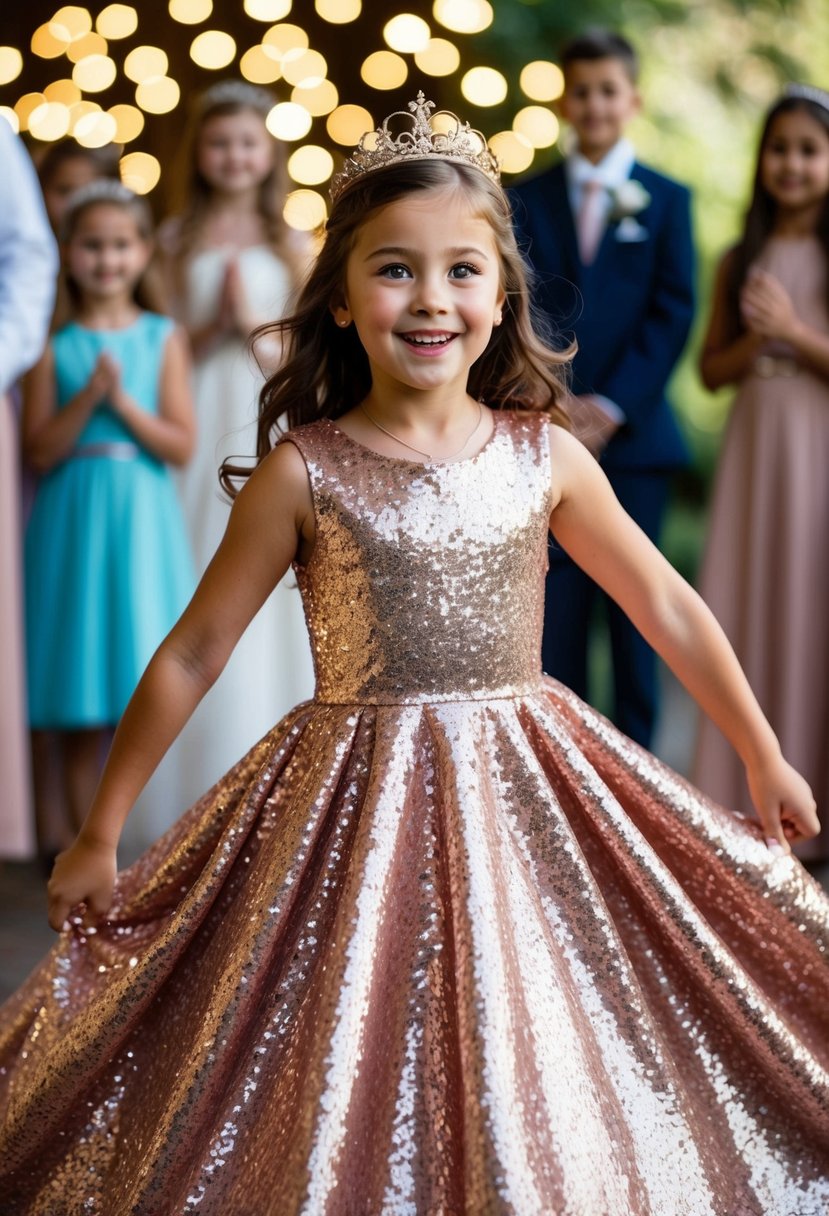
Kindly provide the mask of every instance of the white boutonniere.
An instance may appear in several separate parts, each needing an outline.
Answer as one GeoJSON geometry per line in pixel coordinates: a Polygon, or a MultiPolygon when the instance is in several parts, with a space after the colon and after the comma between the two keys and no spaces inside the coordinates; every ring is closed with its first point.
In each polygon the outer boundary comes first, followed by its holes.
{"type": "Polygon", "coordinates": [[[611,191],[612,204],[609,219],[616,223],[615,240],[625,243],[635,243],[647,240],[649,235],[647,228],[637,221],[635,216],[646,208],[652,199],[649,193],[637,180],[628,179],[611,191]]]}
{"type": "Polygon", "coordinates": [[[612,203],[610,217],[611,221],[618,221],[630,217],[634,217],[647,207],[651,200],[649,192],[636,179],[628,179],[610,191],[612,203]]]}

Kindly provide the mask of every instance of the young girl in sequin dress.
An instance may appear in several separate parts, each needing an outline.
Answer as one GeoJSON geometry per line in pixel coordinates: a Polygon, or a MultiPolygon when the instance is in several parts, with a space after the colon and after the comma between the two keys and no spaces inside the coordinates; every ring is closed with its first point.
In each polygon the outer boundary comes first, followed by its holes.
{"type": "MultiPolygon", "coordinates": [[[[177,214],[161,226],[160,235],[174,313],[189,332],[194,357],[193,386],[198,424],[196,452],[178,480],[199,576],[207,568],[227,526],[230,506],[218,483],[217,470],[226,456],[255,453],[258,396],[265,379],[264,366],[277,364],[281,345],[273,339],[258,342],[252,355],[247,339],[258,325],[282,316],[308,262],[307,238],[288,227],[283,218],[287,178],[283,148],[264,124],[276,100],[266,89],[232,79],[212,86],[198,99],[191,130],[183,148],[177,214]]],[[[313,694],[313,670],[307,631],[295,576],[289,571],[260,609],[209,696],[203,701],[140,801],[141,822],[153,835],[167,828],[183,807],[194,800],[294,705],[313,694]]]]}
{"type": "Polygon", "coordinates": [[[61,228],[66,291],[74,316],[51,337],[44,355],[26,379],[21,430],[24,456],[40,477],[25,537],[24,568],[29,716],[34,740],[36,801],[42,807],[48,794],[38,787],[47,774],[42,732],[59,735],[62,784],[69,820],[63,830],[70,841],[83,820],[99,778],[106,743],[154,650],[186,605],[195,583],[183,518],[169,466],[184,464],[192,449],[195,429],[184,338],[170,319],[146,308],[152,299],[147,274],[152,248],[151,221],[147,204],[115,181],[97,180],[73,194],[61,228]]]}
{"type": "MultiPolygon", "coordinates": [[[[829,532],[829,267],[829,94],[809,87],[792,86],[769,111],[762,134],[753,194],[742,239],[721,264],[701,367],[708,388],[737,383],[738,391],[728,423],[718,470],[700,590],[724,629],[787,756],[808,779],[821,808],[829,806],[829,565],[826,560],[829,532]]],[[[752,800],[740,764],[720,731],[711,723],[702,723],[694,775],[701,788],[724,804],[749,812],[752,800]]],[[[809,855],[829,853],[825,834],[809,846],[809,855]]]]}
{"type": "Polygon", "coordinates": [[[153,659],[120,726],[101,785],[77,843],[58,860],[48,894],[60,942],[0,1017],[0,1061],[6,1116],[0,1147],[0,1196],[6,1213],[52,1213],[71,1197],[84,1212],[347,1216],[481,1214],[596,1216],[820,1216],[829,1201],[827,1009],[829,902],[790,854],[790,842],[818,829],[809,788],[785,761],[713,616],[620,509],[597,463],[562,425],[561,356],[532,333],[524,273],[493,161],[462,127],[434,136],[421,94],[402,146],[384,128],[337,179],[324,247],[292,317],[280,325],[289,354],[264,393],[257,468],[236,498],[227,533],[189,608],[153,659]],[[760,823],[716,807],[539,669],[548,528],[615,598],[728,734],[745,761],[760,823]],[[115,852],[119,829],[145,780],[220,669],[251,616],[292,561],[301,587],[317,664],[316,697],[289,714],[117,882],[115,852]],[[287,410],[292,429],[276,444],[273,423],[287,410]]]}

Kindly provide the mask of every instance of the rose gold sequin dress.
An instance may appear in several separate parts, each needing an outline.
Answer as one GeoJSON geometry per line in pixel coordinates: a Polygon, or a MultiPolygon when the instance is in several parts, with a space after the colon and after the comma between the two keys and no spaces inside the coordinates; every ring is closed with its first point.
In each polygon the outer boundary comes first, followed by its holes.
{"type": "Polygon", "coordinates": [[[824,1216],[829,1208],[829,970],[826,957],[829,903],[794,859],[770,857],[754,824],[718,809],[538,669],[550,488],[547,423],[534,415],[500,414],[493,435],[476,458],[440,465],[381,458],[324,421],[292,432],[314,489],[317,536],[314,556],[298,574],[315,650],[317,699],[297,708],[121,878],[112,916],[91,935],[75,924],[1,1014],[0,1055],[5,1124],[0,1145],[0,1210],[4,1216],[178,1216],[824,1216]]]}

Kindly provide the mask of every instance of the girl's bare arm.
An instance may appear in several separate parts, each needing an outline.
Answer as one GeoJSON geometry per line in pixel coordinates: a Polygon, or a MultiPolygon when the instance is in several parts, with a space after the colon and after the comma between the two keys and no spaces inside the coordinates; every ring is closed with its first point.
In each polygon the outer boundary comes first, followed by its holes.
{"type": "Polygon", "coordinates": [[[707,606],[621,508],[602,470],[580,444],[560,428],[550,429],[556,501],[551,518],[552,532],[571,557],[614,599],[734,747],[745,764],[750,790],[767,837],[788,850],[788,841],[815,835],[819,829],[814,800],[805,781],[783,760],[778,742],[755,698],[727,638],[707,606]]]}
{"type": "Polygon", "coordinates": [[[287,443],[271,453],[253,475],[236,500],[224,538],[186,611],[153,656],[120,722],[95,798],[75,844],[59,858],[49,885],[49,921],[58,930],[73,906],[85,900],[95,912],[104,912],[110,904],[115,873],[115,851],[122,827],[138,795],[206,692],[217,679],[241,634],[298,553],[303,561],[313,540],[313,510],[305,465],[295,446],[287,443]]]}
{"type": "Polygon", "coordinates": [[[86,386],[58,410],[53,354],[51,346],[47,346],[45,352],[24,379],[23,408],[21,423],[21,440],[24,459],[37,472],[46,472],[67,458],[73,449],[79,436],[100,402],[106,390],[106,379],[96,369],[86,386]]]}
{"type": "Polygon", "coordinates": [[[701,377],[706,387],[713,391],[727,384],[738,382],[751,371],[764,342],[762,335],[750,332],[741,333],[736,339],[730,336],[731,331],[727,305],[727,284],[731,266],[731,255],[727,254],[722,260],[717,272],[708,327],[704,340],[699,364],[701,377]]]}

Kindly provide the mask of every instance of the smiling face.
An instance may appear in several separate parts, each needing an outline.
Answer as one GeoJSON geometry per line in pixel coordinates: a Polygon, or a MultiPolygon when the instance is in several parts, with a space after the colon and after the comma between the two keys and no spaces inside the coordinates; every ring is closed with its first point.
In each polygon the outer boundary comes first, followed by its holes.
{"type": "Polygon", "coordinates": [[[626,67],[619,58],[608,57],[592,60],[574,60],[566,66],[565,90],[560,103],[561,113],[575,130],[580,153],[597,164],[622,137],[627,124],[640,110],[640,97],[626,67]]]}
{"type": "Polygon", "coordinates": [[[353,323],[370,362],[374,391],[416,390],[465,395],[470,366],[485,350],[503,306],[500,259],[492,229],[459,187],[413,193],[380,209],[359,228],[347,265],[344,298],[332,308],[338,324],[353,323]]]}
{"type": "Polygon", "coordinates": [[[82,295],[91,301],[103,302],[130,298],[147,265],[151,251],[149,242],[141,235],[135,218],[126,207],[102,202],[85,207],[76,220],[64,249],[64,260],[67,272],[82,295]]]}
{"type": "Polygon", "coordinates": [[[779,207],[791,212],[801,212],[823,207],[829,190],[829,130],[805,109],[795,108],[780,113],[773,119],[762,148],[760,160],[760,182],[779,207]]]}
{"type": "Polygon", "coordinates": [[[272,171],[274,163],[274,143],[260,114],[250,109],[245,109],[229,114],[220,114],[209,118],[203,123],[197,140],[196,155],[198,171],[211,189],[224,194],[239,194],[258,188],[272,171]]]}

